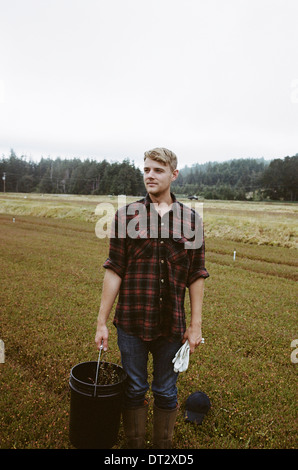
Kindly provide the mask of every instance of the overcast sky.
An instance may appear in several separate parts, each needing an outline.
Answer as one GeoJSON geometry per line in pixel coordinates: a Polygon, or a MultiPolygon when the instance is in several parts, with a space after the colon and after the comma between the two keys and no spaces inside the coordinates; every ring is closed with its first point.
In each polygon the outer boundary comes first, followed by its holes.
{"type": "Polygon", "coordinates": [[[129,158],[138,165],[142,163],[144,151],[157,146],[169,147],[177,154],[180,167],[198,162],[221,161],[233,158],[281,158],[298,153],[298,0],[0,0],[0,155],[8,156],[12,147],[19,156],[23,154],[38,160],[41,156],[104,159],[114,161],[129,158]]]}

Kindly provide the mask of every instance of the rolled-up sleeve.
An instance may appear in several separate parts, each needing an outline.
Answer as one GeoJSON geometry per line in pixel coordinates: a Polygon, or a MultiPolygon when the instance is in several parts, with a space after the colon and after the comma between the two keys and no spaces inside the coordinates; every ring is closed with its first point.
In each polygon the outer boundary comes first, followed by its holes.
{"type": "Polygon", "coordinates": [[[187,283],[187,288],[195,281],[199,278],[208,278],[209,274],[205,266],[205,250],[204,233],[203,235],[202,244],[200,248],[194,249],[189,250],[190,258],[190,265],[187,283]]]}
{"type": "Polygon", "coordinates": [[[125,272],[126,266],[126,241],[125,232],[121,232],[119,228],[121,225],[121,231],[123,228],[123,224],[125,224],[125,221],[122,216],[123,212],[117,211],[114,220],[110,237],[109,255],[105,262],[104,261],[103,267],[107,269],[111,269],[118,275],[123,278],[125,272]]]}

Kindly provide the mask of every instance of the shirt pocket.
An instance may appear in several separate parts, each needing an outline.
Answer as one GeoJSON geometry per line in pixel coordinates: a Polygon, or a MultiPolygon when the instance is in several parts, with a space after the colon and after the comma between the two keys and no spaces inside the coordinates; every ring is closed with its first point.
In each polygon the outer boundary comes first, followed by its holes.
{"type": "Polygon", "coordinates": [[[151,257],[152,257],[153,253],[152,245],[151,244],[150,239],[136,239],[134,240],[129,242],[128,250],[129,256],[130,261],[132,262],[136,259],[147,259],[151,257]]]}
{"type": "Polygon", "coordinates": [[[189,265],[189,263],[188,250],[185,249],[183,243],[173,242],[167,246],[168,255],[167,256],[167,261],[173,265],[177,265],[184,266],[186,269],[189,265]]]}

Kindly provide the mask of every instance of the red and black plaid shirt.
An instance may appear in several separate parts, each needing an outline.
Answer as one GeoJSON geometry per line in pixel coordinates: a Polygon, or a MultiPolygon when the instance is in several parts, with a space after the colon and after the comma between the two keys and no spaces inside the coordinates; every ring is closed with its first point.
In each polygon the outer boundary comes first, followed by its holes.
{"type": "Polygon", "coordinates": [[[112,270],[119,275],[122,279],[114,320],[114,324],[129,334],[137,336],[146,341],[155,339],[160,335],[166,336],[170,339],[181,339],[186,327],[184,306],[185,290],[193,282],[200,277],[207,278],[209,274],[205,268],[205,255],[202,218],[198,217],[198,213],[177,201],[172,193],[173,204],[171,210],[161,218],[156,211],[148,194],[141,200],[123,207],[116,212],[110,244],[109,255],[103,266],[112,270]]]}

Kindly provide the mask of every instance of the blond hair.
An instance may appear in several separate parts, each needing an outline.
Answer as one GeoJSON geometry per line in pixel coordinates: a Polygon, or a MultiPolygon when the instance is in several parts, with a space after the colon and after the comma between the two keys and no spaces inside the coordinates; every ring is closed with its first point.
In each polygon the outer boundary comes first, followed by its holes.
{"type": "Polygon", "coordinates": [[[147,158],[164,163],[165,165],[168,164],[173,172],[177,167],[177,157],[174,152],[171,151],[165,148],[155,148],[153,149],[145,152],[144,155],[144,160],[147,158]]]}

